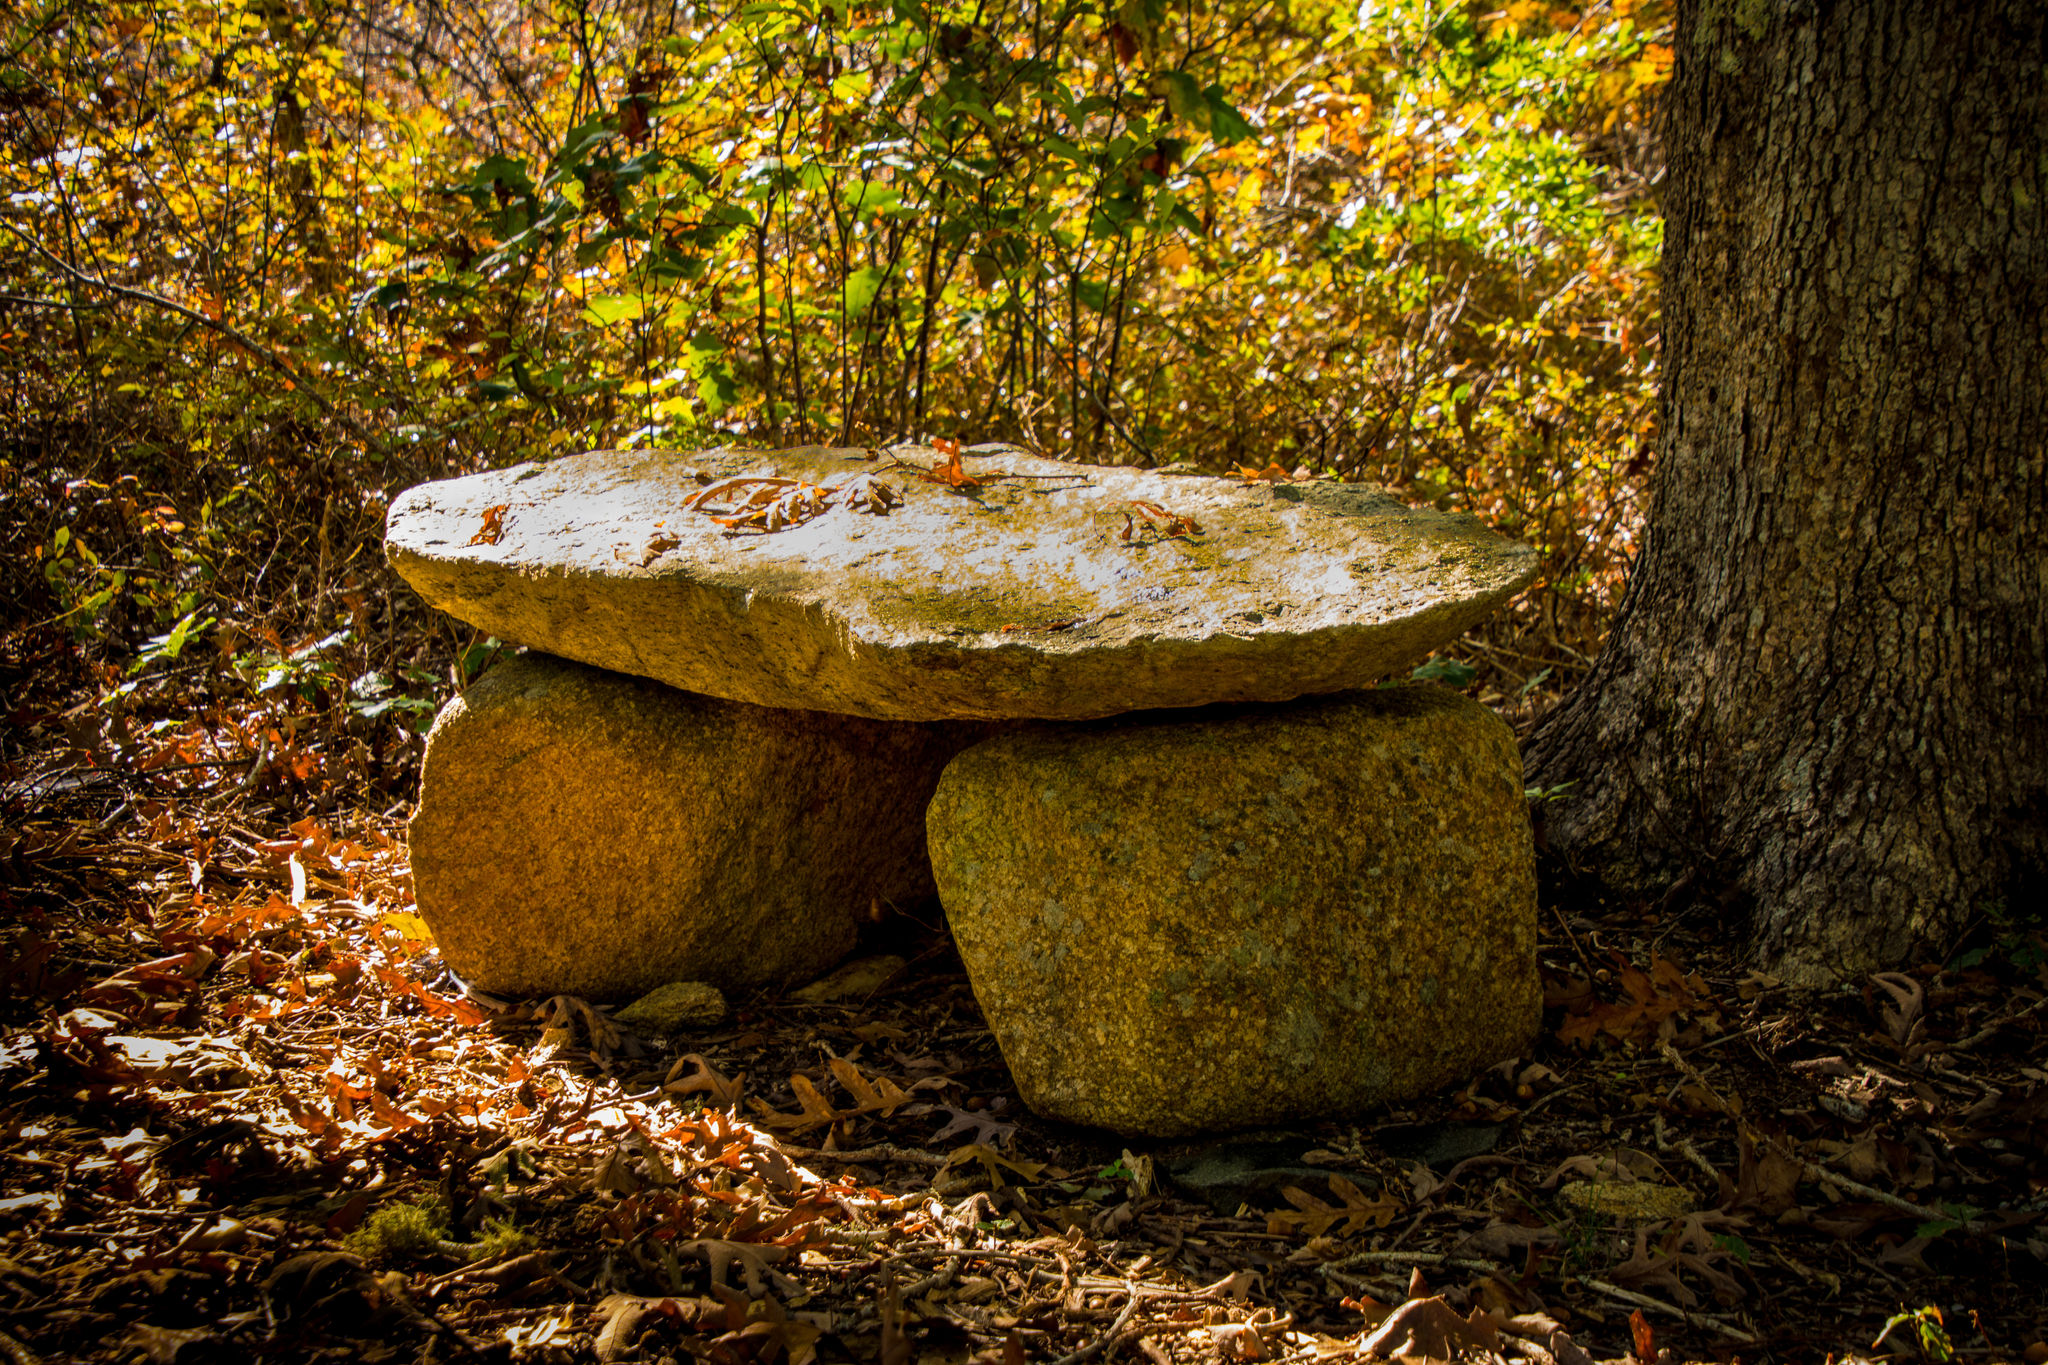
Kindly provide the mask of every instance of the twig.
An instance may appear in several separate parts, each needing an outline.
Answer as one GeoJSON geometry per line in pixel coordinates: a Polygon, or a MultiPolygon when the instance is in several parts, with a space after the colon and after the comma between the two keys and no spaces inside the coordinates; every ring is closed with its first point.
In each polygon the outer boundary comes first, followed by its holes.
{"type": "Polygon", "coordinates": [[[1951,1224],[1973,1233],[1989,1233],[1993,1225],[1983,1220],[1961,1219],[1952,1214],[1922,1205],[1838,1174],[1800,1156],[1769,1137],[1755,1132],[1707,1082],[1700,1072],[1678,1053],[1668,1041],[1662,1041],[1658,1048],[1666,1059],[1696,1084],[1720,1112],[1736,1120],[1741,1131],[1798,1166],[1803,1177],[1923,1220],[1951,1224]]]}
{"type": "Polygon", "coordinates": [[[1124,1286],[1128,1296],[1125,1306],[1108,1329],[1092,1341],[1075,1351],[1059,1359],[1054,1365],[1079,1365],[1104,1350],[1124,1329],[1140,1304],[1140,1295],[1134,1282],[1126,1281],[1124,1286]]]}
{"type": "Polygon", "coordinates": [[[281,373],[330,417],[338,421],[373,450],[382,449],[382,443],[317,390],[289,362],[236,327],[162,295],[146,290],[109,281],[77,269],[24,233],[6,224],[0,226],[45,259],[48,263],[80,284],[175,313],[205,328],[232,339],[281,373]]]}
{"type": "Polygon", "coordinates": [[[915,1149],[904,1148],[889,1144],[878,1144],[856,1149],[842,1150],[807,1148],[780,1141],[777,1145],[784,1153],[805,1160],[829,1159],[850,1164],[878,1161],[895,1161],[939,1167],[947,1165],[948,1157],[915,1149]]]}
{"type": "Polygon", "coordinates": [[[1962,1220],[1947,1212],[1921,1205],[1830,1171],[1814,1162],[1801,1160],[1801,1172],[1806,1178],[1832,1186],[1842,1191],[1926,1221],[1933,1221],[1958,1225],[1971,1232],[1990,1231],[1990,1225],[1979,1220],[1962,1220]]]}
{"type": "Polygon", "coordinates": [[[1346,1269],[1364,1265],[1447,1266],[1456,1269],[1485,1273],[1500,1273],[1501,1267],[1493,1262],[1479,1259],[1454,1257],[1440,1253],[1389,1251],[1361,1251],[1336,1261],[1324,1263],[1319,1269],[1346,1269]]]}
{"type": "Polygon", "coordinates": [[[1355,1294],[1362,1291],[1370,1292],[1377,1296],[1388,1291],[1385,1284],[1365,1277],[1333,1269],[1327,1264],[1318,1268],[1321,1275],[1345,1291],[1355,1294]]]}
{"type": "Polygon", "coordinates": [[[1568,942],[1585,968],[1589,978],[1593,977],[1595,969],[1588,955],[1571,931],[1561,909],[1552,905],[1553,914],[1568,942]]]}
{"type": "Polygon", "coordinates": [[[1989,1041],[2004,1028],[2048,1009],[2048,996],[2044,996],[2027,1007],[2012,1014],[2000,1017],[1963,1040],[1947,1046],[1946,1052],[1964,1052],[1971,1051],[1989,1041]]]}
{"type": "Polygon", "coordinates": [[[1759,1340],[1754,1334],[1714,1315],[1686,1310],[1658,1299],[1600,1280],[1581,1277],[1580,1282],[1604,1296],[1638,1307],[1680,1319],[1690,1325],[1697,1324],[1704,1325],[1729,1338],[1744,1344],[1754,1344],[1759,1340]]]}
{"type": "Polygon", "coordinates": [[[14,1365],[42,1365],[41,1357],[23,1342],[3,1330],[0,1330],[0,1352],[4,1352],[14,1365]]]}

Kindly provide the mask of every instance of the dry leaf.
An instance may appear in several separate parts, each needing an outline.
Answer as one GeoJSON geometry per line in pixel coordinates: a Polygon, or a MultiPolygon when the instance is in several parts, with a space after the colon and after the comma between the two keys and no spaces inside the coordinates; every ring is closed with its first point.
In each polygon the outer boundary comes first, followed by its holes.
{"type": "Polygon", "coordinates": [[[484,509],[479,530],[469,539],[468,545],[486,544],[495,546],[502,540],[505,530],[504,518],[510,504],[498,504],[484,509]]]}

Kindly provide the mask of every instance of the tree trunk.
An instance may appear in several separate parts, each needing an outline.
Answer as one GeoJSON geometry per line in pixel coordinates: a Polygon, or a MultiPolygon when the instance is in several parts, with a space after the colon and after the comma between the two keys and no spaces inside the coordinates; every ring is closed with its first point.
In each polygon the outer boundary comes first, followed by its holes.
{"type": "Polygon", "coordinates": [[[1748,913],[1757,958],[1791,979],[1817,983],[1942,952],[1985,910],[2034,911],[2048,866],[2048,384],[2048,9],[2033,0],[1680,0],[1675,78],[1668,94],[1662,427],[1649,533],[1609,643],[1588,680],[1531,737],[1527,762],[1537,785],[1576,784],[1538,810],[1549,847],[1633,894],[1682,889],[1748,913]]]}

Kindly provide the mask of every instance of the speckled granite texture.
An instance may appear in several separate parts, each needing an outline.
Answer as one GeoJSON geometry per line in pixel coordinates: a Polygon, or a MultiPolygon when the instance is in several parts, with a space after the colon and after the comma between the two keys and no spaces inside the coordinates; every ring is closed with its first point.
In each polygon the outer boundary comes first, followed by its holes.
{"type": "Polygon", "coordinates": [[[1403,687],[1276,706],[1239,706],[1000,735],[963,752],[946,770],[926,816],[934,876],[974,987],[1026,1103],[1042,1114],[1131,1134],[1170,1136],[1344,1114],[1453,1083],[1527,1046],[1539,1022],[1533,854],[1516,747],[1508,727],[1482,706],[1433,687],[1403,687]]]}

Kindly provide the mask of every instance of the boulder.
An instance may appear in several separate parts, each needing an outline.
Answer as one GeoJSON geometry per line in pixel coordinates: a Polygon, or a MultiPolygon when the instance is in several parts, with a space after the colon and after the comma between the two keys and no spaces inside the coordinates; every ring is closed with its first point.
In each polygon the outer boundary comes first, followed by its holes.
{"type": "Polygon", "coordinates": [[[495,636],[693,691],[752,703],[900,720],[1102,717],[1134,710],[1331,693],[1401,672],[1490,613],[1534,576],[1537,556],[1466,517],[1408,508],[1374,487],[1323,482],[1249,483],[1197,474],[1060,464],[1002,448],[946,464],[930,449],[602,452],[418,486],[393,504],[386,529],[389,560],[428,602],[495,636]]]}
{"type": "Polygon", "coordinates": [[[517,997],[567,993],[597,1000],[633,999],[667,982],[696,981],[731,990],[805,982],[846,955],[875,899],[905,902],[932,894],[923,843],[922,810],[946,760],[986,728],[894,724],[802,711],[773,710],[699,696],[540,655],[499,664],[443,709],[428,739],[419,807],[408,832],[417,902],[451,969],[485,991],[517,997]]]}
{"type": "Polygon", "coordinates": [[[1453,1083],[1526,1047],[1539,1024],[1533,853],[1514,737],[1485,707],[1433,687],[1417,685],[1272,706],[1244,706],[1008,733],[966,750],[947,767],[927,814],[937,888],[977,996],[1026,1103],[1041,1114],[1127,1133],[1167,1137],[1342,1115],[1453,1083]]]}

